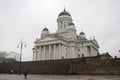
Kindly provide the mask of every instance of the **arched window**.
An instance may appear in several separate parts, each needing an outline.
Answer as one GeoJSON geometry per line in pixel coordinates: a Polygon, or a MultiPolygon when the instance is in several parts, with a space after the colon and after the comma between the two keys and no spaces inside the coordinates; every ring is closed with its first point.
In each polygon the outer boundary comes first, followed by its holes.
{"type": "Polygon", "coordinates": [[[84,54],[82,54],[82,57],[84,57],[84,54]]]}
{"type": "Polygon", "coordinates": [[[61,29],[62,27],[63,22],[61,20],[61,29]]]}
{"type": "Polygon", "coordinates": [[[78,54],[78,58],[80,58],[80,54],[78,54]]]}
{"type": "Polygon", "coordinates": [[[64,20],[64,29],[66,26],[66,22],[64,20]]]}

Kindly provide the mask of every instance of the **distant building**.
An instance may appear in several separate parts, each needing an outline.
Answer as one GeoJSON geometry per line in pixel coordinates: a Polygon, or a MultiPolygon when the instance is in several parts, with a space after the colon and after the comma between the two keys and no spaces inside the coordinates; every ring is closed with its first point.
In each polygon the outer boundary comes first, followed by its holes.
{"type": "Polygon", "coordinates": [[[11,51],[11,52],[6,53],[5,58],[8,59],[12,59],[16,61],[20,61],[20,54],[19,54],[15,52],[11,51]]]}
{"type": "Polygon", "coordinates": [[[105,53],[103,53],[99,55],[101,60],[104,60],[113,59],[111,55],[107,52],[105,53]]]}
{"type": "Polygon", "coordinates": [[[54,33],[50,33],[48,29],[46,27],[42,30],[41,34],[41,38],[40,39],[36,39],[35,44],[33,50],[33,56],[34,60],[45,60],[60,59],[77,58],[84,56],[85,57],[96,56],[98,52],[99,46],[96,39],[94,38],[90,40],[89,40],[86,38],[86,34],[82,31],[81,31],[78,36],[76,33],[76,27],[74,23],[73,24],[73,20],[71,14],[64,9],[58,16],[57,20],[58,28],[56,32],[54,33]]]}
{"type": "Polygon", "coordinates": [[[4,51],[5,52],[1,51],[0,52],[0,63],[2,63],[5,59],[6,52],[4,51]]]}
{"type": "Polygon", "coordinates": [[[0,51],[0,52],[0,58],[4,58],[6,54],[5,50],[4,52],[2,51],[0,51]]]}

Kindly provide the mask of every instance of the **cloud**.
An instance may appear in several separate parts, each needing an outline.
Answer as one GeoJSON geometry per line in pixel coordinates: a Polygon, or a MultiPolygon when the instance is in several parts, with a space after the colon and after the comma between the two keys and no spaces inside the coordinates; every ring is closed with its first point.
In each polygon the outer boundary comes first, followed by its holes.
{"type": "Polygon", "coordinates": [[[0,34],[1,38],[0,45],[0,50],[9,51],[15,51],[19,53],[19,49],[17,48],[16,47],[22,36],[26,42],[28,46],[23,50],[23,59],[21,60],[32,60],[32,50],[33,42],[35,41],[36,37],[40,37],[41,32],[43,28],[44,28],[46,24],[50,32],[56,32],[57,28],[57,23],[56,19],[57,19],[59,13],[63,10],[65,4],[66,7],[66,10],[71,13],[73,20],[74,24],[75,23],[77,31],[77,34],[79,34],[82,28],[88,38],[88,39],[92,36],[96,36],[97,41],[98,40],[100,47],[100,52],[110,52],[111,55],[114,56],[116,55],[120,57],[120,55],[118,51],[120,48],[120,42],[119,44],[120,38],[119,34],[120,26],[119,22],[120,20],[120,1],[118,0],[74,0],[76,1],[68,0],[21,0],[0,0],[0,34]]]}

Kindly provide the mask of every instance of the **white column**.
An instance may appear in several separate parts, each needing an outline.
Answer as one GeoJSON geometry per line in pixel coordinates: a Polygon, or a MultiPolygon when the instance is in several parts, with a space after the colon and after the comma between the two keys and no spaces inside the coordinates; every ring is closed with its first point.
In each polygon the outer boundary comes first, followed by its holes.
{"type": "Polygon", "coordinates": [[[56,44],[54,44],[53,53],[53,59],[57,59],[55,58],[56,56],[55,57],[56,51],[56,44]]]}
{"type": "Polygon", "coordinates": [[[59,44],[59,46],[58,51],[59,49],[58,55],[58,59],[61,59],[61,44],[59,44]]]}
{"type": "Polygon", "coordinates": [[[51,51],[51,45],[49,45],[49,50],[48,57],[50,61],[52,56],[51,51]]]}
{"type": "Polygon", "coordinates": [[[42,51],[42,45],[41,47],[41,60],[43,60],[43,51],[42,53],[43,49],[42,51]]]}
{"type": "Polygon", "coordinates": [[[40,61],[42,56],[41,51],[41,45],[39,48],[39,59],[40,61]]]}
{"type": "Polygon", "coordinates": [[[61,57],[64,57],[64,60],[66,58],[65,53],[66,53],[65,48],[63,44],[61,44],[61,57]]]}
{"type": "Polygon", "coordinates": [[[59,56],[59,44],[58,45],[57,47],[56,51],[57,49],[56,59],[59,59],[58,54],[59,56]]]}
{"type": "Polygon", "coordinates": [[[84,44],[82,43],[81,54],[81,56],[82,58],[85,51],[84,50],[84,44]]]}
{"type": "Polygon", "coordinates": [[[92,45],[90,48],[90,55],[88,56],[93,56],[94,52],[93,54],[92,45]]]}
{"type": "Polygon", "coordinates": [[[58,59],[59,49],[58,50],[59,46],[56,46],[56,52],[55,56],[56,54],[56,59],[58,59]]]}
{"type": "Polygon", "coordinates": [[[65,54],[67,53],[66,46],[64,44],[63,46],[64,52],[63,50],[64,55],[64,59],[66,59],[67,55],[65,54]]]}
{"type": "Polygon", "coordinates": [[[65,60],[67,57],[67,48],[64,44],[64,54],[65,58],[64,56],[65,60]]]}
{"type": "Polygon", "coordinates": [[[40,56],[39,55],[39,47],[37,50],[37,59],[38,61],[40,56]]]}
{"type": "Polygon", "coordinates": [[[61,47],[60,51],[61,51],[60,55],[60,59],[62,59],[63,56],[64,58],[63,53],[63,47],[61,43],[61,47]]]}
{"type": "Polygon", "coordinates": [[[42,46],[42,60],[44,60],[44,46],[42,46]]]}
{"type": "Polygon", "coordinates": [[[74,52],[75,48],[73,46],[73,54],[72,52],[73,56],[72,58],[75,58],[75,53],[74,55],[75,51],[74,52]]]}
{"type": "Polygon", "coordinates": [[[43,60],[46,60],[45,48],[45,44],[44,46],[43,51],[43,60]]]}
{"type": "Polygon", "coordinates": [[[33,61],[35,61],[35,54],[33,50],[33,61]]]}
{"type": "Polygon", "coordinates": [[[40,56],[39,55],[39,47],[37,50],[37,59],[38,61],[40,56]]]}
{"type": "Polygon", "coordinates": [[[38,49],[36,49],[36,60],[38,60],[38,49]]]}

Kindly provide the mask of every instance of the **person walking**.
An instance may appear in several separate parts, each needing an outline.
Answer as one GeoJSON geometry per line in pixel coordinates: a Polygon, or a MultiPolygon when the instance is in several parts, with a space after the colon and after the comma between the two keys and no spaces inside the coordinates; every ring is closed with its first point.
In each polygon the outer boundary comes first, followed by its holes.
{"type": "Polygon", "coordinates": [[[24,74],[25,79],[27,79],[27,77],[28,71],[25,71],[24,74]]]}

